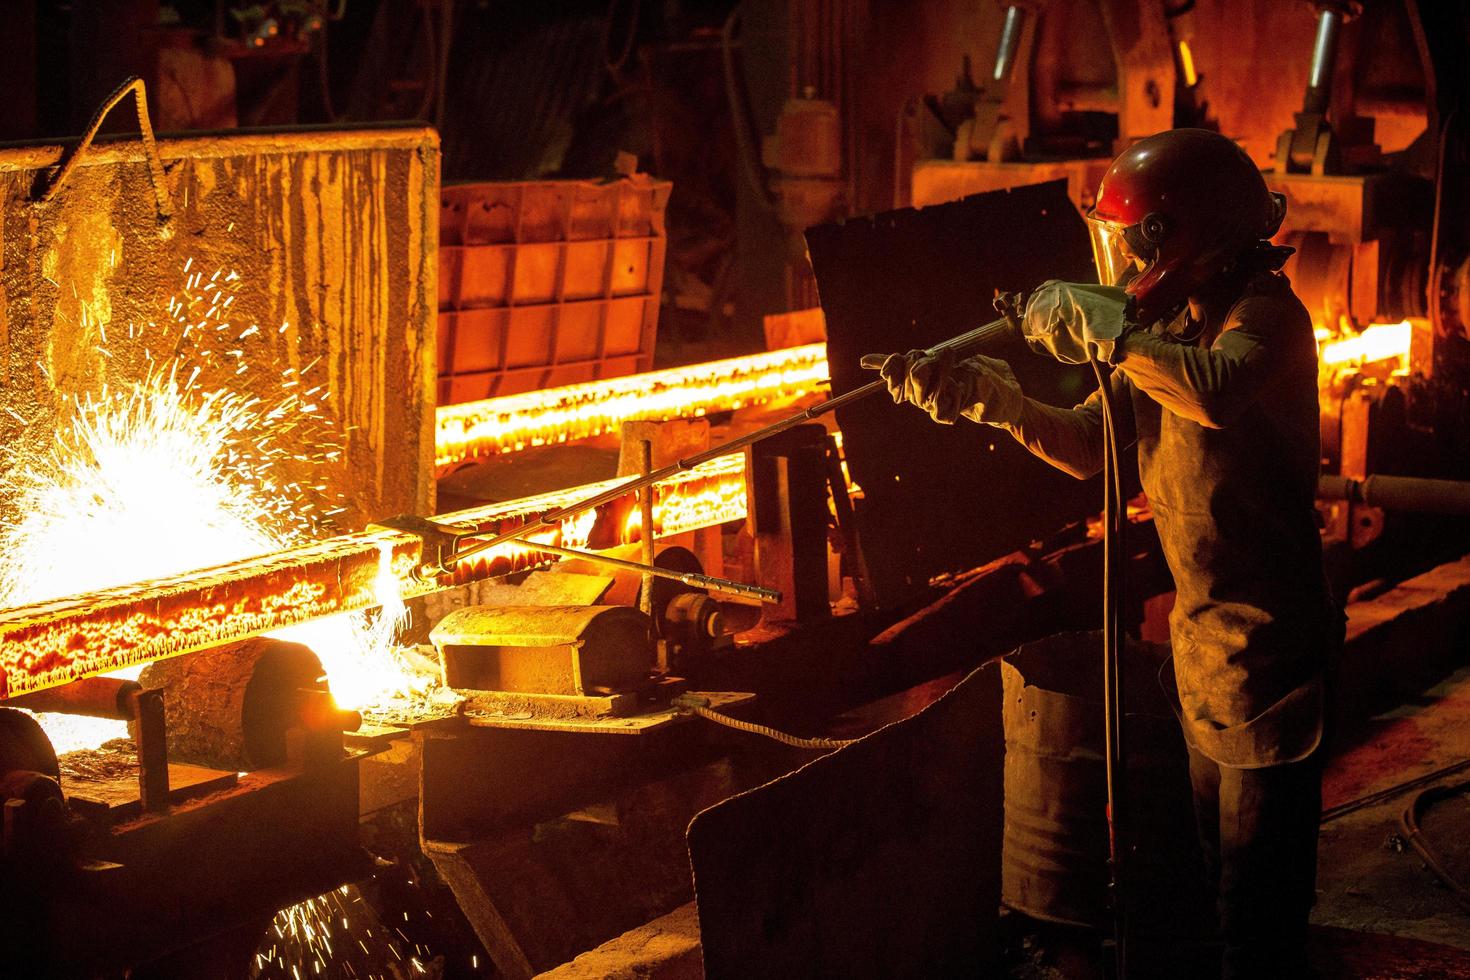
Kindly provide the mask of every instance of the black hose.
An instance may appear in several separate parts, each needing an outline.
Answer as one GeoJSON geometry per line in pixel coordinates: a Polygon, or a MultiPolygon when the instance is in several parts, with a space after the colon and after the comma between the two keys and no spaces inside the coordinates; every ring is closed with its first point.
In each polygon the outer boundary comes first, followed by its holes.
{"type": "Polygon", "coordinates": [[[1126,826],[1126,797],[1124,784],[1123,721],[1125,707],[1121,682],[1123,566],[1122,562],[1123,508],[1118,442],[1111,388],[1100,364],[1089,350],[1089,360],[1097,380],[1103,412],[1104,509],[1103,528],[1104,571],[1103,584],[1104,709],[1110,887],[1114,918],[1114,951],[1116,959],[1116,977],[1122,980],[1127,976],[1126,840],[1120,829],[1126,826]]]}
{"type": "Polygon", "coordinates": [[[1419,813],[1424,804],[1451,797],[1470,790],[1470,781],[1462,783],[1425,789],[1416,794],[1400,816],[1400,826],[1407,842],[1418,854],[1428,868],[1452,893],[1461,906],[1470,912],[1470,890],[1449,871],[1423,834],[1418,822],[1419,813]]]}

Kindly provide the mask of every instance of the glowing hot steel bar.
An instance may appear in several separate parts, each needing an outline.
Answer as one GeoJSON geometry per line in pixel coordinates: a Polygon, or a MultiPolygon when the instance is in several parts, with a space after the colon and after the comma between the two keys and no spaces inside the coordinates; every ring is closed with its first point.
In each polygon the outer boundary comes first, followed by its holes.
{"type": "MultiPolygon", "coordinates": [[[[121,668],[194,651],[314,619],[380,605],[383,601],[379,579],[381,556],[387,555],[405,598],[472,580],[502,574],[554,558],[536,551],[534,534],[525,544],[510,543],[459,564],[453,574],[427,583],[411,575],[428,557],[418,536],[394,530],[373,530],[207,569],[0,611],[0,698],[9,697],[121,668]]],[[[744,457],[735,455],[711,461],[658,486],[655,496],[656,533],[667,535],[745,517],[744,457]]],[[[491,535],[616,486],[613,480],[440,516],[437,520],[491,535]]],[[[589,513],[574,514],[546,533],[548,542],[580,549],[605,549],[637,538],[637,524],[627,519],[633,503],[631,495],[589,513]]]]}
{"type": "Polygon", "coordinates": [[[794,399],[817,389],[829,377],[825,344],[820,343],[625,377],[441,407],[436,412],[436,468],[440,475],[461,464],[534,446],[574,441],[615,431],[624,420],[661,420],[696,417],[770,401],[794,399]]]}
{"type": "Polygon", "coordinates": [[[1409,353],[1413,334],[1412,324],[1406,320],[1395,324],[1378,323],[1368,326],[1361,334],[1324,343],[1320,346],[1319,359],[1323,366],[1338,366],[1360,362],[1365,363],[1391,359],[1406,359],[1409,353]]]}

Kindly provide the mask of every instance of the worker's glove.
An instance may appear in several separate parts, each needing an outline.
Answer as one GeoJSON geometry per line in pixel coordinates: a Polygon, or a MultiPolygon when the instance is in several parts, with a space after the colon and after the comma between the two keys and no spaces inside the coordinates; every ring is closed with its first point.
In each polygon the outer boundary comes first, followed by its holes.
{"type": "Polygon", "coordinates": [[[906,354],[868,354],[861,359],[862,368],[879,370],[895,403],[909,402],[926,411],[935,422],[952,425],[961,415],[974,421],[998,425],[1019,422],[1024,396],[1009,365],[1004,361],[978,354],[958,361],[949,349],[932,354],[922,350],[913,350],[906,354]]]}
{"type": "Polygon", "coordinates": [[[1088,364],[1090,354],[1101,362],[1115,363],[1117,341],[1133,326],[1127,317],[1128,295],[1119,287],[1048,280],[1030,295],[1021,320],[1022,333],[1034,351],[1048,353],[1064,364],[1088,364]]]}

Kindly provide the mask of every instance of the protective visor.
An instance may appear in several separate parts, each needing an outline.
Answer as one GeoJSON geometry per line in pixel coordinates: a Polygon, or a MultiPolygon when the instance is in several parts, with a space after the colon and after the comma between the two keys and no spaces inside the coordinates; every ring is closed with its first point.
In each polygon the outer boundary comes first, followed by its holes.
{"type": "Polygon", "coordinates": [[[1099,283],[1105,285],[1120,285],[1134,270],[1134,253],[1126,239],[1126,231],[1123,225],[1093,217],[1089,214],[1087,221],[1099,283]]]}

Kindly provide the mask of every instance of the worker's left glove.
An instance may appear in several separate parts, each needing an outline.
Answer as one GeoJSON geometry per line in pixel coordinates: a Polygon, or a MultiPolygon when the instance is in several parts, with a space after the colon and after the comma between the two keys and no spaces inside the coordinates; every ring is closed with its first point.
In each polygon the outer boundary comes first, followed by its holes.
{"type": "Polygon", "coordinates": [[[1099,361],[1116,364],[1118,340],[1134,326],[1128,319],[1128,294],[1120,287],[1048,280],[1031,294],[1021,318],[1021,331],[1033,350],[1050,354],[1063,363],[1084,364],[1089,362],[1089,353],[1099,361]]]}
{"type": "Polygon", "coordinates": [[[866,355],[861,360],[862,368],[878,369],[896,403],[910,402],[923,409],[933,420],[942,424],[952,424],[962,416],[977,422],[1000,425],[1019,422],[1024,401],[1023,391],[1006,361],[978,354],[958,361],[952,351],[946,349],[933,354],[920,350],[912,350],[906,354],[866,355]]]}

